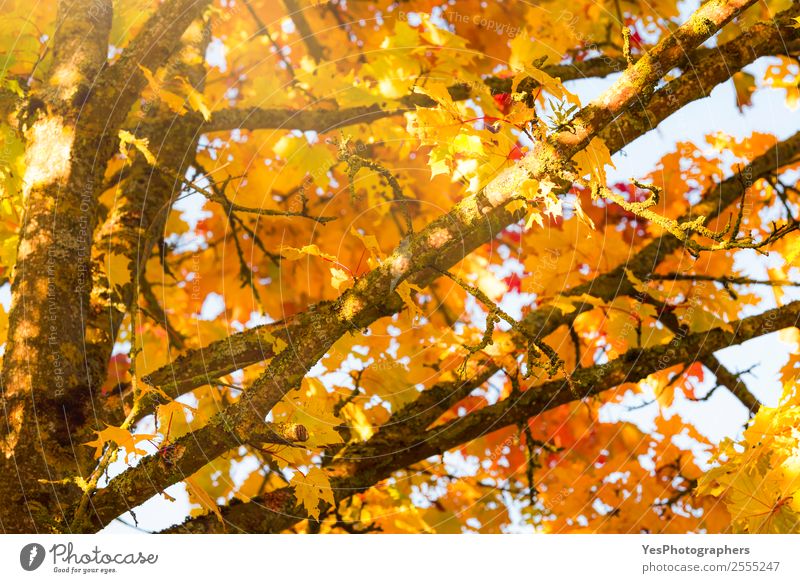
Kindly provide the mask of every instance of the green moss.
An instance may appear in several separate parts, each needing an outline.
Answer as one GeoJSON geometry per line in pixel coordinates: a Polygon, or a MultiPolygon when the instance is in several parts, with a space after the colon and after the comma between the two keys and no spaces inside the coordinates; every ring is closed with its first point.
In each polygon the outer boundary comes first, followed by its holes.
{"type": "Polygon", "coordinates": [[[695,33],[702,36],[707,37],[711,35],[716,31],[716,27],[713,21],[707,18],[701,18],[694,22],[693,23],[693,29],[695,33]]]}

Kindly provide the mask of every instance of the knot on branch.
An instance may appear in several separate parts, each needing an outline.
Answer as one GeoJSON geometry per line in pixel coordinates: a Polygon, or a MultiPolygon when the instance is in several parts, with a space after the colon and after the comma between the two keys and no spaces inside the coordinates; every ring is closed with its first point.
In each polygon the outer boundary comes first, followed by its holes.
{"type": "Polygon", "coordinates": [[[302,424],[287,422],[280,422],[278,423],[267,423],[263,426],[255,430],[250,436],[250,441],[262,443],[283,444],[305,443],[309,438],[309,433],[306,427],[302,424]]]}

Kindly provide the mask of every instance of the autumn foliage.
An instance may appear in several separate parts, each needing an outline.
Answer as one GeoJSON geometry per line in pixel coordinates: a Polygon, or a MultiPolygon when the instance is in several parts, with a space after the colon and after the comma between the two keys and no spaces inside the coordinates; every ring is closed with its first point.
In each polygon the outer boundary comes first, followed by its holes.
{"type": "Polygon", "coordinates": [[[8,0],[0,8],[0,324],[3,420],[0,430],[0,526],[6,532],[97,532],[117,519],[145,529],[155,507],[183,517],[165,532],[682,532],[795,532],[800,530],[800,301],[791,299],[800,279],[800,133],[780,138],[750,129],[748,114],[759,94],[779,95],[787,127],[796,126],[800,92],[800,5],[790,0],[708,0],[687,18],[674,0],[513,1],[157,0],[30,3],[8,0]],[[681,139],[654,164],[640,163],[630,181],[614,172],[615,161],[647,159],[640,138],[723,83],[733,87],[740,116],[701,139],[681,139]],[[715,353],[773,332],[770,342],[792,355],[781,371],[782,395],[768,408],[750,390],[760,379],[724,365],[715,353]],[[694,411],[741,416],[747,427],[721,441],[708,437],[694,411]]]}

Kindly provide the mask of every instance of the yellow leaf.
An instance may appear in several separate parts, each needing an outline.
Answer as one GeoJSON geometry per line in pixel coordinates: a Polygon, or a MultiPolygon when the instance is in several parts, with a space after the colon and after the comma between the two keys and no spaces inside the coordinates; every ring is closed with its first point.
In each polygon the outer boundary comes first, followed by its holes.
{"type": "Polygon", "coordinates": [[[538,224],[541,228],[544,226],[542,213],[536,209],[532,209],[528,214],[525,225],[525,229],[529,230],[534,222],[538,224]]]}
{"type": "Polygon", "coordinates": [[[107,255],[106,266],[106,272],[108,279],[110,288],[123,287],[131,282],[130,259],[120,254],[112,253],[107,255]]]}
{"type": "Polygon", "coordinates": [[[456,112],[452,97],[449,92],[447,84],[439,82],[434,83],[428,83],[425,85],[415,85],[413,89],[415,93],[426,95],[441,106],[452,112],[456,112]]]}
{"type": "Polygon", "coordinates": [[[195,111],[199,112],[207,122],[211,117],[211,112],[206,103],[203,95],[184,79],[180,78],[179,80],[181,83],[183,89],[187,95],[187,100],[191,108],[195,111]]]}
{"type": "Polygon", "coordinates": [[[725,331],[729,332],[733,332],[733,328],[731,324],[708,310],[708,307],[700,305],[691,304],[689,305],[681,305],[676,308],[674,313],[682,320],[687,321],[691,332],[705,332],[716,328],[720,328],[725,331]]]}
{"type": "Polygon", "coordinates": [[[514,214],[525,209],[527,206],[527,201],[520,199],[514,199],[506,204],[506,210],[510,213],[514,214]]]}
{"type": "Polygon", "coordinates": [[[593,230],[596,228],[594,222],[585,212],[582,207],[580,199],[576,197],[574,204],[574,209],[577,216],[579,220],[593,230]]]}
{"type": "Polygon", "coordinates": [[[175,113],[182,115],[186,113],[185,102],[185,98],[165,88],[164,83],[158,80],[154,74],[146,67],[139,65],[139,68],[142,72],[147,80],[148,85],[158,99],[162,101],[175,113]]]}
{"type": "Polygon", "coordinates": [[[784,255],[787,263],[791,265],[797,266],[798,264],[797,260],[800,255],[800,237],[786,237],[784,240],[784,246],[785,250],[784,255]]]}
{"type": "Polygon", "coordinates": [[[737,107],[741,112],[745,106],[750,106],[752,103],[752,96],[756,88],[755,77],[751,74],[741,71],[739,71],[733,75],[732,79],[734,84],[737,107]]]}
{"type": "Polygon", "coordinates": [[[139,442],[150,440],[156,436],[152,434],[132,434],[129,430],[114,426],[107,426],[106,429],[97,432],[97,439],[93,441],[85,443],[84,445],[96,448],[95,455],[96,459],[100,457],[104,449],[107,444],[113,444],[126,450],[125,460],[126,464],[130,455],[146,455],[148,451],[138,447],[139,442]]]}
{"type": "Polygon", "coordinates": [[[374,433],[373,428],[362,408],[352,403],[347,403],[341,410],[341,414],[348,424],[362,441],[369,439],[374,433]]]}
{"type": "Polygon", "coordinates": [[[345,270],[335,267],[330,268],[331,276],[331,285],[338,291],[340,290],[341,286],[347,282],[351,279],[349,274],[345,270]]]}
{"type": "Polygon", "coordinates": [[[558,99],[562,99],[573,105],[580,107],[581,103],[579,97],[567,90],[561,82],[560,78],[554,78],[545,72],[531,66],[523,66],[520,73],[514,77],[512,87],[515,93],[520,82],[527,78],[534,79],[541,88],[558,99]]]}
{"type": "Polygon", "coordinates": [[[273,457],[276,464],[282,469],[290,468],[296,471],[299,466],[308,465],[310,458],[307,449],[296,447],[279,447],[274,453],[273,457]]]}
{"type": "Polygon", "coordinates": [[[353,227],[351,227],[350,233],[354,236],[361,240],[362,244],[370,251],[374,258],[378,259],[382,258],[383,254],[378,243],[377,238],[373,235],[366,235],[362,234],[353,227]]]}
{"type": "Polygon", "coordinates": [[[625,271],[626,276],[637,292],[644,294],[648,294],[648,288],[645,282],[644,282],[635,275],[632,270],[626,268],[625,271]]]}
{"type": "Polygon", "coordinates": [[[0,307],[0,344],[6,342],[8,329],[8,314],[5,309],[1,304],[0,307]]]}
{"type": "Polygon", "coordinates": [[[282,171],[283,177],[289,182],[299,182],[309,174],[317,185],[326,188],[329,183],[328,171],[335,162],[334,156],[328,147],[319,143],[311,145],[305,138],[291,135],[285,135],[273,147],[274,152],[286,162],[282,171]]]}
{"type": "MultiPolygon", "coordinates": [[[[197,417],[198,411],[196,408],[179,401],[171,400],[166,403],[160,404],[157,408],[157,412],[159,424],[158,428],[166,440],[176,437],[172,432],[171,421],[177,412],[178,418],[183,418],[185,423],[185,416],[187,412],[197,417]]],[[[169,398],[161,389],[156,389],[162,395],[169,398]]]]}
{"type": "Polygon", "coordinates": [[[453,152],[457,153],[482,155],[484,151],[482,142],[479,136],[462,133],[460,134],[453,140],[452,145],[453,152]]]}
{"type": "Polygon", "coordinates": [[[403,364],[391,359],[381,357],[363,372],[361,378],[361,386],[369,396],[376,395],[390,404],[393,412],[401,409],[407,404],[415,400],[419,396],[419,392],[415,386],[418,381],[413,375],[413,371],[408,370],[403,364]]]}
{"type": "MultiPolygon", "coordinates": [[[[772,286],[772,291],[775,298],[776,304],[779,307],[783,305],[783,300],[785,293],[785,288],[779,285],[772,286]]],[[[784,273],[782,268],[773,268],[775,267],[766,269],[770,280],[779,280],[784,279],[784,273]]]]}
{"type": "Polygon", "coordinates": [[[293,477],[290,484],[295,490],[295,495],[299,504],[303,506],[310,517],[319,518],[320,510],[319,505],[322,500],[333,506],[335,501],[328,477],[323,470],[317,467],[312,467],[304,477],[299,471],[293,477]]]}
{"type": "Polygon", "coordinates": [[[120,139],[120,153],[129,159],[127,144],[131,144],[144,155],[148,163],[152,165],[156,165],[156,158],[150,151],[148,147],[148,138],[137,138],[132,134],[125,130],[120,130],[118,135],[120,139]]]}
{"type": "Polygon", "coordinates": [[[580,176],[590,175],[592,182],[605,186],[607,180],[605,166],[615,167],[611,159],[610,152],[602,139],[598,137],[594,137],[585,149],[574,156],[574,160],[578,168],[580,176]]]}
{"type": "Polygon", "coordinates": [[[287,260],[292,261],[300,259],[304,256],[317,256],[338,263],[338,262],[335,256],[322,252],[316,244],[310,244],[298,249],[287,246],[281,247],[280,253],[286,261],[287,260]]]}
{"type": "Polygon", "coordinates": [[[186,478],[185,481],[190,497],[204,509],[215,514],[220,523],[224,525],[224,521],[219,508],[215,500],[201,487],[191,478],[186,478]]]}
{"type": "Polygon", "coordinates": [[[412,296],[412,291],[419,293],[423,291],[419,287],[406,281],[403,281],[397,286],[395,290],[409,309],[412,315],[412,317],[423,316],[424,314],[422,310],[414,300],[412,296]]]}
{"type": "Polygon", "coordinates": [[[569,314],[575,311],[576,309],[572,302],[568,299],[560,297],[549,302],[549,306],[550,305],[557,308],[565,315],[569,314]]]}
{"type": "Polygon", "coordinates": [[[333,414],[333,409],[335,396],[329,393],[318,379],[308,377],[303,379],[301,388],[290,393],[290,398],[295,407],[290,421],[303,425],[308,430],[309,438],[304,444],[311,448],[344,442],[336,429],[341,424],[341,420],[333,414]]]}
{"type": "Polygon", "coordinates": [[[570,314],[576,310],[575,304],[588,304],[597,307],[605,304],[602,300],[584,293],[580,296],[558,296],[549,302],[547,304],[559,309],[564,314],[570,314]]]}

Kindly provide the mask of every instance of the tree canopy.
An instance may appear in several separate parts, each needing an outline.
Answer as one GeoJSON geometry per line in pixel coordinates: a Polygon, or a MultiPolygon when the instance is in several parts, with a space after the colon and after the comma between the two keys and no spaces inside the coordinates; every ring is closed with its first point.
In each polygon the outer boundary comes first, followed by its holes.
{"type": "Polygon", "coordinates": [[[795,532],[800,530],[800,337],[795,286],[800,285],[800,133],[784,138],[752,130],[743,138],[723,126],[699,141],[683,140],[650,165],[640,138],[723,83],[732,83],[744,126],[757,93],[782,91],[781,117],[800,130],[795,111],[800,101],[800,4],[789,0],[606,0],[481,2],[477,0],[103,0],[30,3],[4,0],[0,28],[0,322],[3,422],[0,428],[0,527],[5,532],[95,533],[120,518],[135,524],[139,506],[155,499],[184,518],[163,532],[503,532],[525,528],[545,532],[795,532]],[[722,364],[717,352],[770,333],[791,355],[781,372],[782,395],[774,408],[760,402],[738,371],[722,364]],[[727,391],[750,416],[745,430],[718,443],[684,414],[727,391]],[[605,414],[634,402],[657,407],[652,427],[605,414]],[[621,155],[637,163],[637,177],[622,181],[610,173],[621,155]],[[600,89],[588,99],[577,87],[587,82],[600,89]]]}

